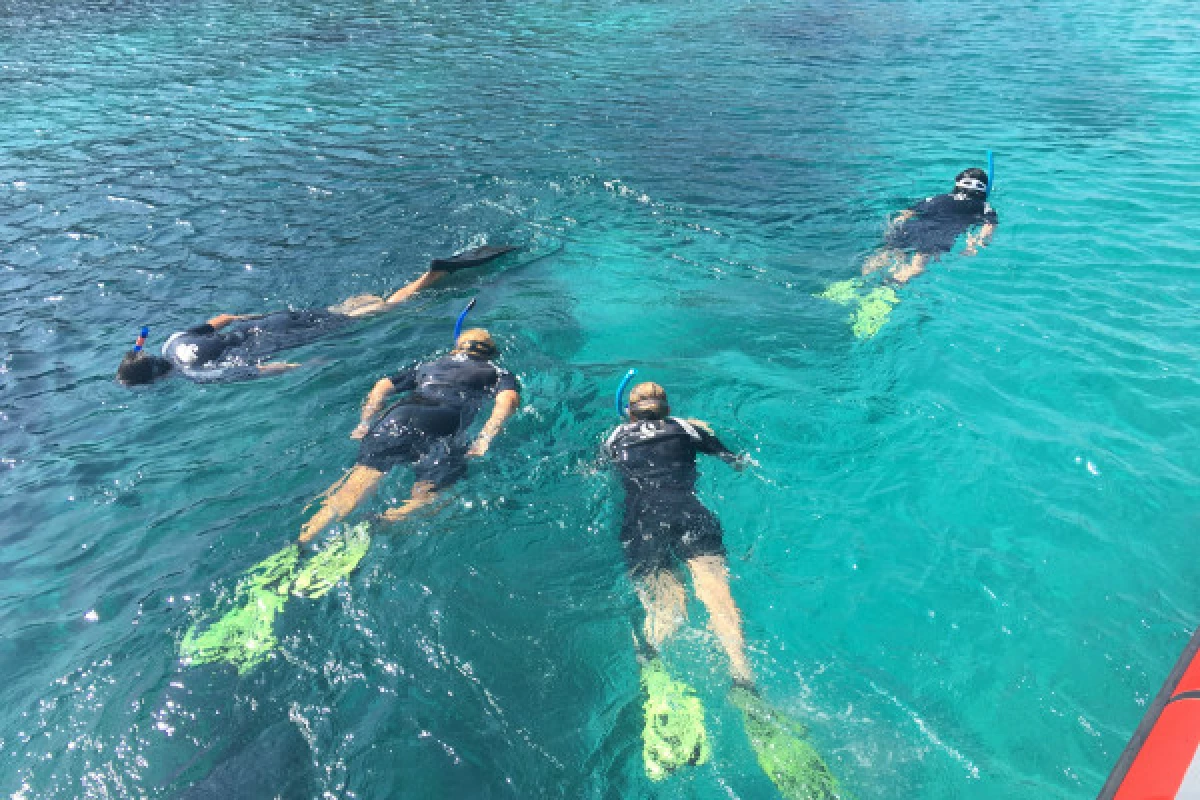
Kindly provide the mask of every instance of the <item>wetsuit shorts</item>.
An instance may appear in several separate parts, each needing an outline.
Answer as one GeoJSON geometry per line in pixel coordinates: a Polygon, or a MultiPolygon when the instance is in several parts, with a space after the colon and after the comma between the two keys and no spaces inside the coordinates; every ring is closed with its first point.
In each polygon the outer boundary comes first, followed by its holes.
{"type": "Polygon", "coordinates": [[[465,475],[467,470],[466,457],[467,444],[459,434],[461,414],[455,407],[401,404],[393,407],[373,426],[363,439],[356,464],[385,472],[400,464],[413,464],[415,481],[432,483],[437,490],[448,487],[465,475]]]}
{"type": "Polygon", "coordinates": [[[960,233],[957,229],[947,226],[909,223],[911,224],[899,226],[885,237],[885,243],[891,248],[933,255],[948,253],[953,249],[960,233]]]}
{"type": "Polygon", "coordinates": [[[725,556],[721,527],[715,516],[690,491],[642,493],[627,497],[620,539],[631,575],[636,578],[671,567],[674,559],[685,560],[703,556],[725,556]]]}

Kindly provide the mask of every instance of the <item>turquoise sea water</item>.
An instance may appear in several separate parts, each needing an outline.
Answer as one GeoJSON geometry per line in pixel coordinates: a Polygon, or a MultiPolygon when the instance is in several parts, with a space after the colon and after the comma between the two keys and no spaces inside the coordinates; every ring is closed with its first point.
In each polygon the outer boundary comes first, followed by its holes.
{"type": "MultiPolygon", "coordinates": [[[[436,3],[333,0],[58,2],[0,0],[0,746],[3,797],[553,797],[772,798],[726,695],[727,669],[700,607],[665,655],[705,698],[714,752],[712,762],[655,785],[641,771],[639,686],[630,633],[640,617],[615,538],[619,491],[596,457],[617,379],[629,365],[669,387],[677,411],[706,419],[762,464],[743,475],[706,463],[700,494],[721,517],[754,665],[767,698],[804,720],[836,771],[860,798],[1093,797],[1200,615],[1200,484],[1197,262],[1200,17],[1191,3],[714,2],[436,3]],[[293,600],[281,620],[282,654],[249,675],[178,664],[177,640],[247,568],[296,535],[307,504],[353,462],[358,404],[377,377],[446,347],[456,311],[478,293],[474,321],[492,328],[525,388],[523,410],[446,506],[379,540],[351,581],[320,601],[293,600]],[[419,274],[429,259],[487,239],[562,251],[528,265],[465,273],[398,312],[293,354],[309,366],[284,377],[230,386],[163,385],[130,393],[112,382],[114,366],[144,321],[154,341],[215,313],[324,305],[356,292],[384,292],[419,274]],[[877,338],[855,341],[841,309],[812,295],[850,275],[880,240],[885,214],[938,191],[991,148],[997,153],[997,239],[976,258],[948,257],[915,282],[877,338]]],[[[402,470],[385,483],[383,501],[407,491],[402,470]]]]}

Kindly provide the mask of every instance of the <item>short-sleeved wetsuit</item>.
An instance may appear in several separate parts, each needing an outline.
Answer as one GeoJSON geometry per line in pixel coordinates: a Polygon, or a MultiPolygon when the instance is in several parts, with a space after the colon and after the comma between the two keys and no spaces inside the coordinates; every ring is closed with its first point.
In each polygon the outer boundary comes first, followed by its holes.
{"type": "Polygon", "coordinates": [[[961,192],[930,197],[911,207],[909,211],[914,212],[914,216],[899,222],[886,234],[885,241],[889,247],[926,254],[939,254],[951,251],[958,237],[973,227],[986,224],[997,224],[998,216],[981,194],[961,192]]]}
{"type": "Polygon", "coordinates": [[[325,310],[275,312],[256,319],[240,320],[218,330],[206,323],[172,335],[163,345],[162,353],[181,374],[196,382],[225,382],[250,379],[259,376],[258,364],[279,351],[307,344],[350,322],[351,317],[325,310]]]}
{"type": "Polygon", "coordinates": [[[738,459],[715,435],[700,426],[682,419],[668,418],[664,420],[631,421],[616,428],[605,443],[606,454],[618,468],[625,491],[624,514],[620,538],[631,574],[638,577],[671,567],[672,555],[684,560],[700,556],[725,554],[719,521],[695,496],[696,453],[714,455],[731,464],[738,459]]]}
{"type": "Polygon", "coordinates": [[[388,376],[396,390],[407,394],[385,412],[363,438],[357,463],[384,472],[399,464],[413,463],[416,481],[433,483],[436,488],[444,488],[462,477],[466,471],[467,432],[474,418],[487,399],[504,390],[519,391],[515,375],[487,361],[462,354],[454,354],[388,376]]]}

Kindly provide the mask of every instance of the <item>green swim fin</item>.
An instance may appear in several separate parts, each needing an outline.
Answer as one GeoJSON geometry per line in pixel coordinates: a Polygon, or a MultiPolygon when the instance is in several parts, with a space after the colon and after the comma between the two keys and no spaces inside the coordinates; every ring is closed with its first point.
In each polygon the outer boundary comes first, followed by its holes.
{"type": "Polygon", "coordinates": [[[887,321],[895,305],[899,303],[900,298],[891,286],[883,286],[874,289],[862,297],[857,308],[852,316],[852,329],[855,336],[860,339],[873,337],[887,321]]]}
{"type": "Polygon", "coordinates": [[[680,766],[704,764],[711,754],[704,725],[704,712],[702,703],[690,686],[670,677],[660,659],[655,658],[642,666],[641,684],[647,695],[644,706],[643,755],[646,774],[652,781],[661,781],[680,766]]]}
{"type": "Polygon", "coordinates": [[[301,563],[299,547],[291,544],[245,571],[234,591],[233,607],[201,631],[201,622],[194,623],[186,632],[180,644],[180,655],[190,665],[224,662],[232,664],[242,675],[262,663],[279,644],[273,630],[275,618],[283,610],[289,595],[318,598],[326,594],[343,578],[352,573],[365,555],[370,545],[369,525],[364,522],[330,539],[321,549],[301,563]]]}
{"type": "Polygon", "coordinates": [[[252,587],[237,593],[239,604],[222,616],[200,633],[198,624],[192,626],[185,634],[180,646],[180,654],[189,665],[199,665],[224,661],[234,666],[240,674],[245,674],[267,658],[278,645],[273,629],[274,618],[283,608],[286,599],[273,588],[252,587]]]}
{"type": "Polygon", "coordinates": [[[815,296],[846,306],[859,298],[858,291],[863,285],[863,281],[858,277],[830,284],[825,291],[815,296]]]}
{"type": "Polygon", "coordinates": [[[731,693],[731,701],[742,710],[747,735],[755,751],[759,765],[776,786],[782,796],[788,800],[851,800],[851,796],[842,789],[818,752],[807,739],[804,727],[769,706],[753,691],[738,686],[731,693]]]}
{"type": "Polygon", "coordinates": [[[293,595],[316,599],[325,595],[343,578],[351,574],[366,554],[370,546],[369,523],[362,522],[328,541],[296,570],[287,588],[293,595]]]}

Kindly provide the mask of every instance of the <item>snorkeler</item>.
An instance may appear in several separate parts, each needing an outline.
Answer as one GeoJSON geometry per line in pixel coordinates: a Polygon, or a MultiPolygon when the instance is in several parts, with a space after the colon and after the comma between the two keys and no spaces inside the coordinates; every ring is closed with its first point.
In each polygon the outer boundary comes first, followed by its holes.
{"type": "Polygon", "coordinates": [[[450,258],[432,260],[427,272],[384,299],[374,295],[358,295],[325,309],[243,315],[219,314],[203,324],[171,335],[163,345],[161,357],[150,355],[142,350],[149,329],[143,328],[134,348],[125,354],[117,370],[118,381],[127,386],[146,384],[176,372],[195,382],[202,383],[247,380],[296,368],[299,364],[266,360],[279,351],[304,345],[339,329],[354,319],[390,311],[453,272],[482,265],[518,248],[507,246],[487,246],[470,249],[450,258]]]}
{"type": "Polygon", "coordinates": [[[954,192],[930,197],[901,212],[890,221],[885,237],[885,247],[866,260],[862,268],[864,276],[886,267],[890,270],[889,281],[901,285],[925,271],[930,262],[951,251],[960,235],[967,234],[963,255],[972,256],[989,243],[998,222],[997,214],[988,203],[989,175],[980,168],[969,168],[955,177],[954,192]],[[980,225],[978,233],[970,232],[980,225]]]}
{"type": "Polygon", "coordinates": [[[672,570],[674,555],[685,562],[691,574],[696,595],[709,611],[711,625],[728,656],[734,684],[753,685],[753,676],[745,652],[739,612],[731,596],[721,526],[713,514],[701,504],[695,493],[697,453],[712,455],[739,469],[744,462],[724,445],[702,421],[671,418],[665,390],[656,383],[640,383],[630,393],[628,410],[630,421],[615,428],[605,444],[606,455],[617,466],[625,491],[624,514],[620,537],[630,573],[646,613],[644,629],[645,644],[653,653],[681,624],[686,600],[684,588],[672,570]]]}
{"type": "Polygon", "coordinates": [[[360,423],[350,437],[363,440],[355,467],[325,493],[321,508],[302,527],[299,542],[308,542],[326,527],[350,514],[376,487],[390,469],[403,463],[413,463],[415,481],[408,501],[381,514],[381,520],[393,523],[435,500],[438,491],[450,486],[467,472],[467,457],[482,457],[520,403],[518,382],[513,374],[491,362],[499,353],[490,334],[482,328],[461,332],[450,355],[402,371],[377,382],[364,402],[360,423]],[[490,416],[472,442],[468,442],[467,431],[488,397],[495,398],[490,416]],[[407,393],[376,419],[387,398],[395,392],[407,393]]]}
{"type": "Polygon", "coordinates": [[[433,501],[439,492],[466,474],[466,458],[482,456],[520,402],[516,377],[491,363],[498,353],[491,335],[481,328],[460,332],[463,321],[474,304],[473,300],[458,317],[454,349],[445,357],[407,369],[377,382],[365,401],[360,424],[350,436],[363,440],[355,467],[323,494],[321,508],[303,527],[298,540],[243,572],[234,591],[232,607],[215,619],[197,620],[185,633],[179,645],[181,658],[189,665],[228,663],[243,675],[271,657],[280,644],[273,627],[290,596],[319,599],[350,575],[367,553],[376,524],[394,522],[433,501]],[[325,528],[351,514],[395,465],[413,463],[415,478],[410,497],[403,505],[327,536],[318,548],[307,544],[325,528]],[[488,398],[495,398],[490,416],[472,443],[467,440],[471,423],[488,398]],[[387,397],[397,391],[405,393],[397,403],[379,414],[387,397]]]}
{"type": "Polygon", "coordinates": [[[640,383],[630,392],[628,408],[629,421],[618,426],[604,444],[605,455],[616,465],[626,494],[620,539],[630,574],[645,614],[640,638],[641,683],[646,696],[642,754],[648,778],[660,781],[681,766],[703,764],[710,757],[702,703],[692,687],[668,674],[658,650],[686,619],[686,591],[674,569],[676,559],[683,561],[690,573],[694,592],[709,613],[709,624],[728,657],[732,681],[731,700],[742,710],[746,730],[761,766],[785,796],[828,799],[845,797],[820,755],[805,738],[801,727],[767,705],[760,697],[746,653],[740,613],[731,594],[728,567],[720,523],[695,495],[697,453],[712,455],[739,470],[752,459],[734,454],[703,421],[671,417],[666,391],[656,383],[640,383]]]}

